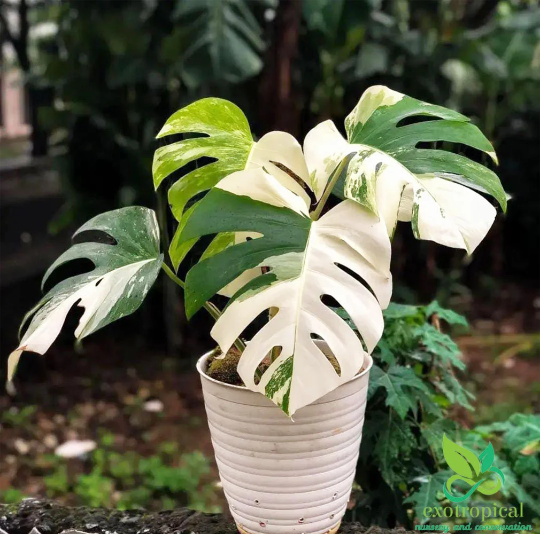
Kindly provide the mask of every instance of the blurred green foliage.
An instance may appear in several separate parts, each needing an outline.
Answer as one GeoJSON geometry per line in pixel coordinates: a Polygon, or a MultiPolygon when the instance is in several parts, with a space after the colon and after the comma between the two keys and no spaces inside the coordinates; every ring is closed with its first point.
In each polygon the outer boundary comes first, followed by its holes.
{"type": "Polygon", "coordinates": [[[92,452],[87,462],[83,473],[75,474],[66,460],[55,456],[46,457],[44,482],[47,495],[54,498],[65,497],[75,498],[77,503],[93,507],[114,507],[121,510],[137,508],[156,509],[169,509],[184,506],[200,511],[217,513],[221,509],[216,503],[216,487],[209,478],[210,466],[208,459],[199,451],[180,454],[176,443],[166,442],[161,444],[156,454],[144,457],[133,451],[118,451],[113,448],[115,436],[107,432],[102,434],[98,448],[92,452]]]}
{"type": "Polygon", "coordinates": [[[17,504],[23,500],[26,496],[19,490],[14,488],[10,488],[0,492],[0,503],[5,504],[17,504]]]}
{"type": "Polygon", "coordinates": [[[16,428],[18,427],[24,429],[32,425],[32,419],[37,410],[37,406],[29,405],[21,408],[13,407],[3,412],[0,417],[0,422],[8,426],[16,428]]]}
{"type": "MultiPolygon", "coordinates": [[[[180,107],[202,96],[228,97],[244,109],[259,136],[275,126],[279,108],[268,114],[265,88],[279,95],[280,102],[294,102],[285,111],[299,116],[289,123],[297,126],[300,139],[318,120],[332,118],[339,124],[367,86],[381,83],[420,99],[452,107],[472,117],[497,148],[502,164],[500,172],[504,185],[514,197],[503,231],[493,231],[493,247],[479,253],[496,277],[504,267],[517,274],[538,272],[539,258],[516,255],[516,240],[507,238],[520,234],[520,249],[533,249],[540,239],[536,202],[540,192],[535,174],[540,166],[536,142],[540,133],[540,105],[537,96],[540,85],[540,8],[536,0],[304,0],[300,3],[272,0],[178,0],[163,2],[152,0],[125,0],[121,2],[45,0],[31,10],[32,24],[47,22],[54,30],[34,41],[32,75],[36,83],[53,97],[49,107],[41,107],[40,118],[51,134],[52,153],[62,177],[68,202],[50,226],[55,231],[70,223],[80,223],[99,212],[124,205],[153,203],[150,171],[152,154],[159,144],[153,139],[166,118],[180,107]],[[297,35],[292,65],[288,65],[276,44],[286,46],[297,35]],[[300,11],[298,17],[289,16],[295,9],[300,11]],[[282,68],[292,70],[283,78],[282,68]],[[290,77],[291,84],[279,85],[290,77]]],[[[431,274],[442,288],[441,298],[461,292],[463,261],[450,257],[440,272],[431,274]]],[[[421,262],[425,263],[426,244],[421,244],[421,262]]]]}

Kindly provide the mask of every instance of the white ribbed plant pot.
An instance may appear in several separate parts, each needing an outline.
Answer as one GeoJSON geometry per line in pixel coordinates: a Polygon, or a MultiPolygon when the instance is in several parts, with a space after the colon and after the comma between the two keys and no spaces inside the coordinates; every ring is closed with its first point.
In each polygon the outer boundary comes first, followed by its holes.
{"type": "Polygon", "coordinates": [[[355,473],[363,427],[371,357],[367,357],[362,371],[352,380],[312,404],[297,411],[292,422],[281,410],[262,394],[214,380],[205,374],[208,353],[198,361],[197,367],[201,377],[207,416],[220,477],[231,512],[240,532],[244,534],[328,534],[337,532],[349,500],[355,473]]]}

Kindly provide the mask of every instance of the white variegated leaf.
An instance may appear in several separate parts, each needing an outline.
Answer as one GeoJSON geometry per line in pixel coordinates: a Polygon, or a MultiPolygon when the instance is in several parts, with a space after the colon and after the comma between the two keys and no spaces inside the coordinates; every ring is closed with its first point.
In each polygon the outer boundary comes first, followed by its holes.
{"type": "MultiPolygon", "coordinates": [[[[277,179],[284,187],[301,198],[308,207],[310,203],[309,197],[297,179],[304,183],[306,187],[316,192],[310,178],[302,148],[296,139],[288,133],[279,131],[274,131],[266,134],[254,145],[248,158],[245,169],[249,170],[262,168],[277,179]],[[291,176],[291,170],[296,179],[291,176]]],[[[246,174],[245,186],[249,187],[249,178],[246,174]]]]}
{"type": "Polygon", "coordinates": [[[419,239],[431,240],[450,247],[461,248],[471,253],[486,235],[494,220],[496,211],[490,203],[477,193],[466,187],[448,179],[448,174],[430,174],[416,175],[396,159],[383,151],[367,145],[347,143],[330,120],[315,127],[306,137],[304,146],[308,168],[318,182],[326,184],[330,175],[345,156],[355,152],[349,164],[345,180],[338,182],[335,191],[339,196],[352,199],[379,216],[384,220],[389,236],[393,236],[398,220],[412,222],[414,235],[419,239]],[[461,196],[465,201],[459,202],[461,196]]]}
{"type": "Polygon", "coordinates": [[[247,345],[239,364],[238,370],[247,388],[264,393],[290,415],[354,377],[361,367],[365,352],[361,342],[347,324],[320,300],[326,294],[336,299],[344,308],[357,326],[368,352],[372,351],[381,336],[384,326],[381,309],[388,304],[391,291],[391,276],[389,271],[390,247],[383,223],[351,201],[345,201],[311,224],[307,246],[304,252],[272,257],[262,263],[278,276],[274,283],[259,291],[242,295],[231,304],[210,332],[225,352],[249,323],[262,312],[270,308],[278,308],[277,312],[247,345]],[[254,380],[255,370],[272,347],[281,347],[281,354],[265,373],[257,385],[254,380]],[[325,340],[339,363],[341,374],[337,373],[311,337],[313,333],[325,340]],[[340,268],[337,264],[343,265],[363,278],[371,288],[375,296],[362,284],[340,268]]]}
{"type": "MultiPolygon", "coordinates": [[[[264,136],[254,146],[246,167],[246,171],[238,171],[230,175],[219,182],[220,188],[238,195],[245,195],[276,206],[285,206],[298,212],[308,215],[310,201],[309,197],[301,185],[289,174],[282,169],[286,168],[303,180],[309,180],[305,161],[300,145],[291,135],[283,132],[271,132],[264,136]],[[242,173],[241,178],[237,179],[238,172],[242,173]]],[[[248,232],[237,232],[224,236],[220,234],[216,236],[201,258],[207,257],[209,248],[212,255],[231,245],[240,243],[257,236],[248,232]]],[[[245,272],[238,278],[220,290],[219,294],[224,296],[231,297],[250,280],[261,274],[260,268],[253,268],[245,272]]]]}
{"type": "Polygon", "coordinates": [[[489,230],[495,215],[494,208],[471,188],[493,195],[505,210],[506,198],[498,177],[487,168],[465,157],[442,150],[420,149],[416,146],[422,142],[444,141],[465,144],[484,152],[497,162],[493,147],[477,127],[470,123],[468,118],[452,110],[416,100],[383,86],[374,86],[365,91],[357,105],[345,120],[348,140],[344,139],[331,121],[322,122],[307,134],[304,144],[304,150],[312,182],[323,187],[343,159],[353,153],[343,180],[338,181],[333,192],[343,198],[352,199],[379,216],[385,221],[389,235],[393,235],[398,220],[412,221],[414,234],[419,239],[428,239],[451,247],[462,248],[471,253],[489,230]],[[403,119],[420,116],[432,117],[437,120],[402,125],[403,119]],[[462,195],[464,202],[458,200],[462,195]]]}
{"type": "Polygon", "coordinates": [[[268,323],[249,341],[240,361],[239,372],[246,386],[267,395],[289,415],[351,379],[361,368],[365,351],[371,352],[381,336],[383,328],[382,308],[387,306],[391,295],[390,244],[384,223],[352,201],[343,202],[316,221],[309,220],[304,209],[299,209],[298,197],[286,189],[271,175],[261,171],[259,175],[251,178],[249,182],[258,184],[249,191],[252,196],[238,195],[235,183],[247,183],[242,172],[236,173],[221,182],[203,199],[186,227],[186,239],[227,228],[239,231],[255,230],[262,236],[240,245],[230,247],[196,266],[189,272],[186,281],[186,296],[189,301],[193,293],[206,296],[219,288],[220,283],[203,273],[214,272],[226,279],[246,267],[265,267],[265,273],[246,286],[227,308],[212,330],[212,335],[225,353],[234,341],[259,314],[270,309],[276,310],[268,323]],[[343,306],[357,327],[364,345],[343,319],[322,302],[323,295],[330,295],[343,306]],[[254,375],[257,367],[273,347],[281,347],[280,355],[256,385],[254,375]],[[340,366],[339,375],[314,341],[313,336],[318,336],[325,340],[340,366]],[[340,266],[358,274],[370,290],[340,266]],[[221,215],[211,217],[219,205],[221,215]]]}
{"type": "Polygon", "coordinates": [[[159,246],[159,230],[154,211],[141,207],[128,207],[99,215],[82,226],[74,235],[74,239],[82,238],[86,232],[99,232],[107,235],[114,240],[114,244],[99,242],[78,242],[60,256],[48,270],[43,280],[44,284],[57,268],[74,260],[88,259],[95,265],[92,271],[69,278],[55,285],[29,313],[23,322],[23,326],[32,318],[18,348],[10,356],[8,363],[8,379],[11,380],[22,352],[29,351],[44,354],[50,347],[60,332],[69,311],[76,304],[85,310],[75,331],[75,338],[81,339],[112,322],[132,313],[138,309],[158,275],[163,259],[159,246]]]}

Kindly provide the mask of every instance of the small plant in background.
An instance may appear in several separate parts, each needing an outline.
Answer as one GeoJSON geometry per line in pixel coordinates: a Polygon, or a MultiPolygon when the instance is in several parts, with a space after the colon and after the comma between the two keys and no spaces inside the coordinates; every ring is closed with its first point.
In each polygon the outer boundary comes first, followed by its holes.
{"type": "Polygon", "coordinates": [[[100,447],[93,451],[87,462],[87,473],[76,475],[70,474],[69,467],[65,460],[54,456],[48,456],[48,472],[43,477],[48,496],[53,498],[64,497],[74,494],[79,504],[95,507],[114,507],[123,510],[133,508],[166,509],[183,506],[206,512],[219,512],[220,508],[216,503],[216,487],[209,478],[210,466],[208,459],[199,451],[180,454],[176,443],[166,442],[161,444],[157,453],[152,456],[144,457],[133,451],[119,452],[113,449],[114,436],[106,432],[100,439],[100,447]]]}
{"type": "Polygon", "coordinates": [[[17,504],[22,501],[26,497],[24,493],[17,489],[13,488],[8,489],[0,492],[0,503],[9,504],[17,504]]]}
{"type": "Polygon", "coordinates": [[[28,428],[28,426],[32,424],[32,419],[38,407],[29,405],[21,408],[13,407],[3,412],[0,417],[1,423],[14,428],[28,428]]]}
{"type": "Polygon", "coordinates": [[[523,503],[526,515],[521,521],[529,522],[540,513],[539,498],[540,464],[540,416],[516,414],[504,422],[468,430],[451,419],[457,405],[471,411],[474,396],[461,385],[460,374],[467,371],[458,347],[448,334],[443,331],[450,324],[455,330],[468,328],[464,317],[433,302],[427,306],[391,305],[385,312],[385,330],[374,356],[376,361],[371,374],[366,420],[357,474],[356,505],[350,515],[364,524],[393,525],[397,523],[410,526],[415,522],[423,523],[428,520],[424,513],[425,507],[453,506],[444,496],[444,483],[454,473],[448,468],[443,451],[443,436],[479,452],[485,450],[491,439],[499,452],[493,456],[493,464],[502,471],[505,481],[497,498],[475,495],[469,505],[481,503],[501,507],[523,503]]]}

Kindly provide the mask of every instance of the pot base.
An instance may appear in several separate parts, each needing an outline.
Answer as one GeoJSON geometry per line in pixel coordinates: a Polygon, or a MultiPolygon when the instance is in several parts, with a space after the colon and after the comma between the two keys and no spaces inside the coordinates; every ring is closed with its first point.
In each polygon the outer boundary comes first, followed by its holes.
{"type": "MultiPolygon", "coordinates": [[[[337,525],[333,527],[329,530],[324,533],[325,534],[337,534],[338,531],[341,525],[341,520],[337,525]]],[[[236,523],[237,528],[240,534],[255,534],[245,530],[240,524],[236,523]]]]}

